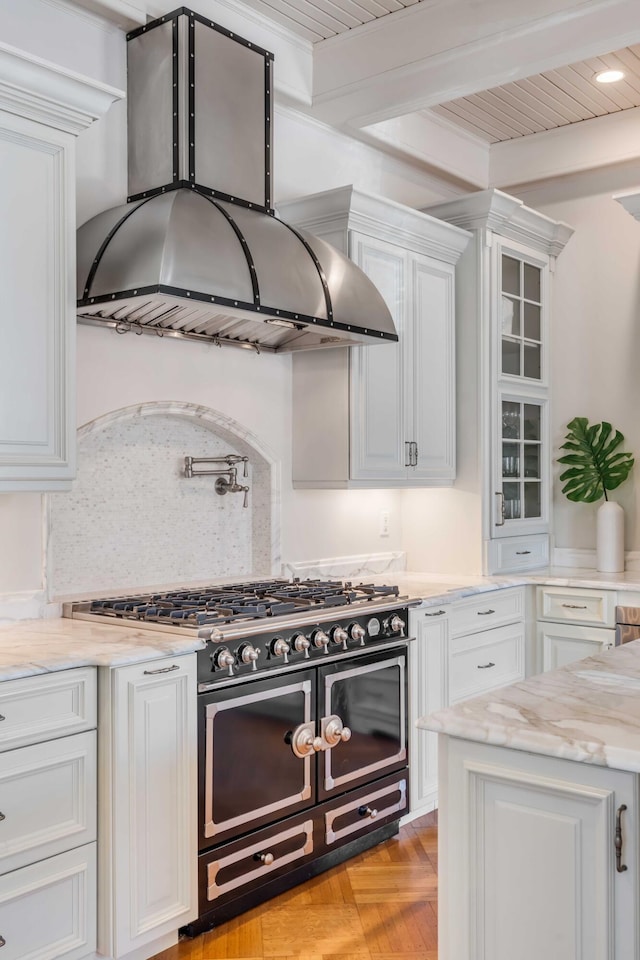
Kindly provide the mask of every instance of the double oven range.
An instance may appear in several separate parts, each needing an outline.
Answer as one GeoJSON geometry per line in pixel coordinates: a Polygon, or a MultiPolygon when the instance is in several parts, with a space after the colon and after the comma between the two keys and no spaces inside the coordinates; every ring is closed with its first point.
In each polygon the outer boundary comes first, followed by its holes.
{"type": "Polygon", "coordinates": [[[269,580],[73,604],[72,616],[105,617],[174,632],[193,631],[207,643],[198,653],[199,823],[199,918],[184,931],[197,934],[397,833],[399,818],[408,810],[407,715],[408,601],[402,602],[397,588],[313,580],[301,581],[269,580]]]}

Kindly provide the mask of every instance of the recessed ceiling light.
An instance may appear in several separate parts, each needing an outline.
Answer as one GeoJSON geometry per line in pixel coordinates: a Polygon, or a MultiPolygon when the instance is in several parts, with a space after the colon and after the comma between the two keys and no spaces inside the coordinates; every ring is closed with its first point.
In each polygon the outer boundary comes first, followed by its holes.
{"type": "Polygon", "coordinates": [[[612,69],[601,71],[595,74],[595,82],[607,84],[616,82],[624,78],[624,71],[612,69]]]}

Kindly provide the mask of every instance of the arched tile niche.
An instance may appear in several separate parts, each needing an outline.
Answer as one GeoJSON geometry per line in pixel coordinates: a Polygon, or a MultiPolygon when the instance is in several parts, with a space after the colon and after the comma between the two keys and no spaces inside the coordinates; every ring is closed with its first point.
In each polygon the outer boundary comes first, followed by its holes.
{"type": "Polygon", "coordinates": [[[82,426],[78,432],[78,473],[70,493],[49,494],[46,512],[48,598],[111,593],[135,592],[144,587],[199,583],[230,577],[245,578],[269,576],[280,573],[279,538],[279,474],[277,462],[251,432],[238,423],[210,408],[183,403],[153,402],[119,409],[82,426]],[[243,508],[243,494],[216,494],[214,477],[184,478],[184,457],[218,457],[231,453],[249,457],[248,478],[238,480],[250,487],[248,508],[243,508]]]}

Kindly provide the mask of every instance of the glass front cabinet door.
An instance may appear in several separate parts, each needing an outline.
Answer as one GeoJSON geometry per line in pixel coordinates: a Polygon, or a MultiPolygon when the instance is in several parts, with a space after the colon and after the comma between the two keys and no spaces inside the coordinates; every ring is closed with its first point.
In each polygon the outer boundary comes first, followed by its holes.
{"type": "Polygon", "coordinates": [[[498,395],[497,433],[499,440],[497,444],[494,468],[495,480],[495,510],[494,525],[497,535],[509,536],[522,534],[546,532],[548,525],[548,445],[545,441],[547,433],[547,400],[524,398],[516,394],[500,391],[498,395]]]}
{"type": "Polygon", "coordinates": [[[549,259],[541,255],[534,255],[515,244],[500,241],[496,243],[494,265],[496,281],[494,288],[494,358],[497,386],[492,449],[494,488],[492,536],[505,537],[548,532],[549,521],[549,458],[547,397],[548,385],[548,311],[549,259]]]}

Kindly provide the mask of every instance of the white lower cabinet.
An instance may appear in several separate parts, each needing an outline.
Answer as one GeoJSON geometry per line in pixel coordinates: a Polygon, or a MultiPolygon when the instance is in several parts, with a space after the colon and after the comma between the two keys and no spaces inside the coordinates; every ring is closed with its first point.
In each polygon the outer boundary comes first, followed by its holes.
{"type": "Polygon", "coordinates": [[[638,776],[630,773],[441,736],[441,803],[439,823],[441,876],[439,935],[439,955],[445,960],[634,960],[638,957],[638,776]],[[617,861],[615,842],[617,825],[623,842],[617,861]]]}
{"type": "Polygon", "coordinates": [[[542,672],[560,667],[568,663],[597,654],[615,645],[615,617],[616,591],[590,588],[539,586],[536,591],[538,668],[542,672]]]}
{"type": "Polygon", "coordinates": [[[96,940],[96,844],[91,843],[40,862],[0,876],[0,942],[3,960],[76,960],[95,956],[96,940]]]}
{"type": "Polygon", "coordinates": [[[409,634],[416,639],[410,646],[409,684],[410,818],[426,814],[438,806],[438,750],[436,733],[415,729],[418,718],[454,703],[525,678],[525,595],[523,587],[492,591],[446,604],[412,609],[409,613],[409,634]]]}
{"type": "Polygon", "coordinates": [[[108,957],[121,958],[135,951],[136,958],[160,952],[153,944],[167,937],[177,940],[178,928],[197,917],[197,790],[196,661],[195,653],[102,671],[100,682],[101,725],[100,800],[99,842],[101,851],[98,949],[108,957]]]}
{"type": "Polygon", "coordinates": [[[0,943],[2,960],[79,960],[96,956],[96,676],[93,668],[80,668],[7,681],[0,684],[0,910],[0,943]]]}

